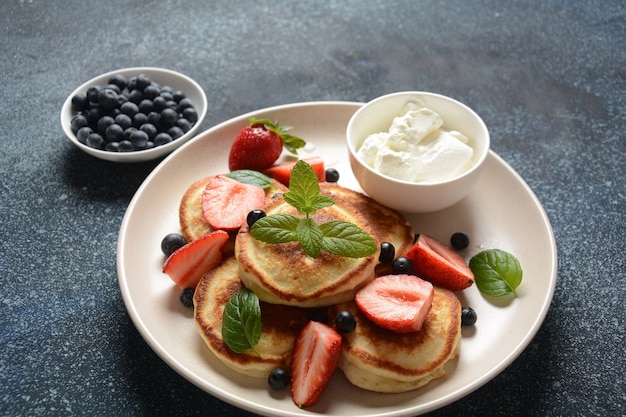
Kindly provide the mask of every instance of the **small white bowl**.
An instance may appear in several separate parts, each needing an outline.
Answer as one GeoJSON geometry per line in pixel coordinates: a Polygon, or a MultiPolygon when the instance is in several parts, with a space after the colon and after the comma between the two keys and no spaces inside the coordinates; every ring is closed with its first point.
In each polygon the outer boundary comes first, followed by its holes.
{"type": "Polygon", "coordinates": [[[484,122],[475,112],[465,105],[451,98],[442,95],[426,92],[410,91],[390,94],[375,99],[363,105],[351,118],[347,127],[347,142],[350,162],[352,170],[363,191],[377,201],[392,208],[409,213],[431,212],[444,209],[460,201],[469,193],[479,177],[490,146],[490,135],[484,122]],[[357,151],[368,136],[375,133],[388,131],[394,117],[401,115],[408,102],[414,102],[439,114],[443,121],[443,129],[459,131],[467,137],[474,151],[471,168],[458,176],[439,183],[418,183],[397,179],[381,174],[365,163],[357,155],[357,151]]]}
{"type": "Polygon", "coordinates": [[[180,73],[165,69],[149,67],[136,67],[116,70],[98,76],[86,82],[71,93],[63,105],[60,116],[62,128],[71,142],[81,150],[100,159],[117,162],[138,162],[151,160],[168,154],[186,142],[197,133],[207,113],[207,97],[200,85],[190,78],[180,73]],[[154,82],[161,86],[169,86],[174,90],[180,90],[191,100],[198,117],[197,122],[182,136],[167,144],[148,149],[128,152],[115,152],[96,149],[79,142],[71,127],[71,118],[77,113],[72,108],[72,98],[79,93],[86,93],[89,87],[96,85],[101,87],[107,84],[110,77],[115,74],[121,74],[127,79],[140,74],[145,74],[154,82]]]}

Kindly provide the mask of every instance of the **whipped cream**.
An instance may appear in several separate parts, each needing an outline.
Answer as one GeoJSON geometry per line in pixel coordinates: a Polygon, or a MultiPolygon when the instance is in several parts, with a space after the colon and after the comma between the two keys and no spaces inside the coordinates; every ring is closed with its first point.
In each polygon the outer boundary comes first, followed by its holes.
{"type": "Polygon", "coordinates": [[[468,143],[468,138],[458,131],[447,131],[442,129],[443,121],[437,113],[430,109],[409,103],[405,112],[401,115],[394,118],[388,131],[375,133],[367,137],[357,152],[357,156],[368,165],[377,171],[388,176],[406,181],[424,183],[433,183],[445,181],[461,174],[469,169],[472,165],[473,149],[468,143]]]}

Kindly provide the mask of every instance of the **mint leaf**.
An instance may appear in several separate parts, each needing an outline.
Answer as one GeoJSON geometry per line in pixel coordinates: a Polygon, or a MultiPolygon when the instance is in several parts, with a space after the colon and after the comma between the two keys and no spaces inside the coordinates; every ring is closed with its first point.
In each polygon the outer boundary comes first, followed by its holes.
{"type": "Polygon", "coordinates": [[[283,194],[283,197],[287,203],[296,208],[300,214],[306,215],[310,215],[322,208],[331,206],[334,204],[334,200],[329,197],[321,195],[316,195],[307,200],[301,194],[289,191],[289,192],[283,194]]]}
{"type": "Polygon", "coordinates": [[[335,204],[333,199],[320,194],[320,188],[317,176],[310,165],[304,161],[300,160],[294,165],[290,179],[289,186],[289,191],[283,195],[285,201],[297,209],[300,214],[308,216],[320,209],[335,204]]]}
{"type": "Polygon", "coordinates": [[[356,258],[369,256],[376,252],[377,248],[376,242],[370,235],[354,224],[341,221],[331,221],[322,224],[319,226],[323,234],[322,249],[340,256],[356,258]]]}
{"type": "Polygon", "coordinates": [[[267,243],[277,244],[278,243],[285,243],[298,240],[296,232],[300,219],[294,216],[287,214],[273,214],[275,215],[266,216],[256,221],[250,230],[251,235],[258,240],[267,243]]]}
{"type": "Polygon", "coordinates": [[[522,280],[522,268],[517,258],[513,255],[505,251],[498,249],[492,249],[483,251],[472,257],[469,263],[470,268],[474,274],[477,287],[482,292],[488,295],[498,297],[512,293],[517,296],[516,289],[520,284],[522,280]]]}
{"type": "Polygon", "coordinates": [[[298,226],[296,230],[296,234],[302,248],[306,254],[314,258],[318,258],[321,248],[324,235],[322,231],[312,218],[305,218],[299,220],[298,226]]]}
{"type": "Polygon", "coordinates": [[[257,171],[249,170],[235,170],[237,171],[232,171],[226,174],[226,176],[239,182],[252,185],[258,186],[265,189],[273,185],[273,182],[271,178],[257,171]]]}
{"type": "Polygon", "coordinates": [[[239,353],[252,349],[258,354],[254,349],[260,339],[262,327],[260,306],[258,297],[250,289],[242,289],[231,296],[224,308],[222,323],[222,337],[225,342],[234,352],[239,353]]]}

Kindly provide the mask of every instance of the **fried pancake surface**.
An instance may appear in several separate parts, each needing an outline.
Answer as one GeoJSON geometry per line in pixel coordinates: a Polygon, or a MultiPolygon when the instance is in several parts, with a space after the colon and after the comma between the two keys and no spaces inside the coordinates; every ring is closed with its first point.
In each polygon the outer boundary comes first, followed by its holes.
{"type": "Polygon", "coordinates": [[[436,287],[432,307],[421,330],[413,333],[403,334],[383,329],[367,319],[359,310],[354,302],[349,302],[330,307],[329,318],[335,317],[338,311],[349,310],[358,319],[355,331],[344,335],[341,360],[339,366],[349,381],[355,385],[365,389],[378,392],[395,393],[404,392],[422,387],[432,380],[445,376],[444,364],[458,356],[461,336],[461,304],[453,292],[436,287]]]}
{"type": "Polygon", "coordinates": [[[274,368],[287,366],[290,359],[294,341],[298,333],[309,320],[310,310],[302,308],[280,305],[274,305],[261,302],[262,332],[260,342],[254,347],[259,354],[251,350],[241,353],[236,353],[230,349],[222,339],[222,317],[225,305],[231,296],[244,286],[239,278],[237,261],[232,257],[224,261],[222,265],[205,275],[198,284],[194,297],[194,315],[196,327],[206,344],[219,360],[235,371],[253,377],[267,377],[274,368]]]}
{"type": "MultiPolygon", "coordinates": [[[[335,183],[320,183],[320,186],[324,193],[328,193],[332,198],[337,199],[341,198],[345,203],[353,206],[355,210],[363,215],[368,221],[374,231],[379,242],[387,242],[392,243],[395,249],[396,257],[406,254],[413,245],[414,237],[414,232],[411,225],[405,217],[398,212],[381,204],[362,193],[340,186],[335,183]]],[[[377,275],[382,275],[390,272],[390,265],[379,264],[377,267],[377,275]]]]}
{"type": "MultiPolygon", "coordinates": [[[[318,258],[308,257],[297,242],[274,244],[268,244],[257,240],[251,236],[247,225],[241,228],[236,240],[235,252],[240,268],[240,276],[245,285],[256,293],[261,300],[271,303],[310,307],[320,307],[353,299],[355,291],[373,278],[378,257],[378,251],[373,255],[361,258],[351,258],[338,256],[322,250],[318,258]]],[[[360,215],[352,206],[341,198],[335,198],[335,204],[317,211],[312,217],[318,224],[333,220],[340,220],[354,223],[370,234],[376,241],[376,235],[365,217],[360,215]]],[[[296,210],[284,201],[283,197],[277,197],[266,209],[266,214],[285,213],[299,216],[296,210]]]]}

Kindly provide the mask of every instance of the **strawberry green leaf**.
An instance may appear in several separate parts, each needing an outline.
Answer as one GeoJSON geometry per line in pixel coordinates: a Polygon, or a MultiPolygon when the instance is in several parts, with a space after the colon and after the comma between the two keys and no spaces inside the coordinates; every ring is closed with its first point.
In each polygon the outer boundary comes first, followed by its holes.
{"type": "Polygon", "coordinates": [[[294,216],[286,214],[273,214],[275,215],[266,216],[256,221],[251,228],[250,232],[254,238],[263,242],[272,244],[285,243],[298,240],[296,230],[298,226],[300,219],[294,216]]]}
{"type": "Polygon", "coordinates": [[[301,138],[291,135],[285,134],[281,136],[284,148],[288,151],[293,154],[297,154],[299,149],[305,146],[306,142],[301,138]]]}
{"type": "Polygon", "coordinates": [[[377,245],[375,240],[370,235],[354,224],[341,221],[331,221],[322,224],[319,226],[323,234],[322,249],[340,256],[356,258],[369,256],[375,253],[377,249],[377,245]]]}
{"type": "Polygon", "coordinates": [[[484,250],[471,258],[469,264],[470,268],[474,274],[477,287],[481,292],[491,296],[503,296],[512,293],[517,296],[516,289],[520,284],[522,280],[522,268],[517,258],[513,255],[505,251],[498,249],[484,250]]]}
{"type": "Polygon", "coordinates": [[[320,254],[323,238],[323,233],[312,218],[300,219],[296,232],[298,240],[302,248],[306,254],[313,258],[317,258],[320,254]]]}
{"type": "Polygon", "coordinates": [[[252,185],[258,186],[265,189],[273,185],[273,182],[271,178],[257,171],[251,170],[235,170],[237,171],[232,171],[226,174],[226,176],[239,182],[247,184],[252,185]]]}
{"type": "Polygon", "coordinates": [[[231,296],[224,308],[222,324],[222,337],[226,344],[236,353],[241,353],[254,348],[260,339],[262,327],[260,306],[258,297],[250,289],[242,289],[231,296]]]}

